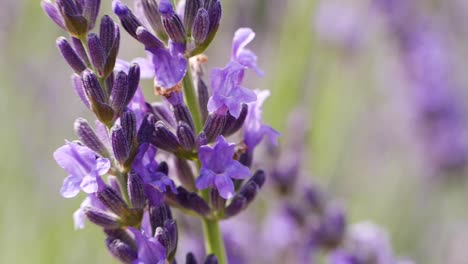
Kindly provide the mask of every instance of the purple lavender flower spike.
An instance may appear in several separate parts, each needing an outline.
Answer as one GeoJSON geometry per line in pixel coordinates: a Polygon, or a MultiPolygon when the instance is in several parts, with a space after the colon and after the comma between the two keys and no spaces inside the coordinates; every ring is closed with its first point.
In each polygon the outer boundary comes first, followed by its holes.
{"type": "Polygon", "coordinates": [[[131,263],[134,264],[164,264],[166,257],[166,252],[163,246],[158,242],[156,238],[150,237],[143,234],[138,230],[130,226],[128,229],[133,235],[138,249],[138,258],[131,263]]]}
{"type": "Polygon", "coordinates": [[[245,103],[254,102],[257,98],[256,94],[252,91],[240,85],[240,81],[242,78],[243,73],[246,67],[232,60],[224,69],[213,69],[211,73],[211,84],[214,92],[208,103],[208,112],[225,112],[229,109],[230,114],[236,118],[239,117],[242,108],[242,104],[245,103]]]}
{"type": "Polygon", "coordinates": [[[257,65],[257,56],[250,50],[244,48],[255,38],[255,33],[249,28],[239,28],[235,33],[233,41],[232,60],[237,62],[246,67],[254,70],[260,78],[264,73],[257,65]]]}
{"type": "Polygon", "coordinates": [[[219,136],[216,141],[213,147],[206,146],[201,146],[199,150],[199,155],[202,166],[201,168],[200,175],[196,181],[196,187],[201,190],[210,187],[216,187],[222,198],[229,199],[234,195],[234,187],[232,179],[244,179],[250,176],[250,170],[235,160],[233,158],[235,151],[235,144],[229,144],[223,136],[219,136]]]}
{"type": "Polygon", "coordinates": [[[262,104],[271,93],[267,90],[262,91],[256,91],[258,97],[257,101],[249,104],[249,108],[250,110],[247,115],[244,125],[244,139],[245,143],[250,151],[254,149],[261,141],[264,136],[268,137],[268,138],[273,145],[277,145],[277,137],[281,134],[269,126],[262,123],[262,104]]]}
{"type": "Polygon", "coordinates": [[[45,0],[41,1],[41,6],[44,11],[51,20],[61,28],[64,30],[66,30],[65,24],[63,18],[58,9],[56,4],[51,2],[50,0],[45,0]]]}
{"type": "Polygon", "coordinates": [[[97,180],[96,178],[106,174],[110,168],[110,161],[105,158],[97,158],[97,154],[88,148],[80,145],[79,144],[66,141],[66,145],[62,146],[54,152],[54,157],[57,163],[69,173],[69,175],[64,181],[61,191],[60,191],[63,197],[68,198],[75,197],[81,189],[86,193],[95,193],[98,189],[97,180]]]}

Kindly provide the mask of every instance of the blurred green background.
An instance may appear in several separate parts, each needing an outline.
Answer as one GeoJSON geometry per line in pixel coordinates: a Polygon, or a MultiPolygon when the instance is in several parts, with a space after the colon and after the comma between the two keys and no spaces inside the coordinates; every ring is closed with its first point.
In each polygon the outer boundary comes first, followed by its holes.
{"type": "MultiPolygon", "coordinates": [[[[300,103],[307,109],[305,119],[311,123],[308,146],[310,160],[305,165],[315,181],[321,183],[345,204],[352,222],[371,220],[388,230],[397,254],[413,259],[418,263],[467,263],[468,226],[466,176],[447,182],[437,181],[428,176],[426,166],[415,141],[408,97],[395,56],[395,50],[379,22],[378,14],[373,13],[366,0],[338,1],[357,12],[361,23],[357,29],[360,35],[360,43],[352,47],[342,46],[339,41],[328,39],[317,28],[316,20],[320,4],[317,0],[241,0],[237,1],[224,1],[224,15],[219,35],[208,51],[209,67],[220,67],[229,60],[231,36],[238,27],[249,26],[258,34],[250,48],[259,56],[259,66],[267,72],[265,78],[259,79],[249,76],[247,87],[272,90],[272,95],[266,104],[265,118],[275,128],[285,133],[288,114],[300,103]]],[[[0,131],[0,192],[3,197],[0,212],[0,263],[116,263],[105,250],[103,234],[96,227],[89,225],[83,231],[73,231],[72,213],[79,207],[81,199],[62,199],[58,191],[66,174],[53,162],[52,153],[67,139],[74,139],[72,125],[75,118],[91,116],[75,95],[69,81],[70,70],[55,48],[55,39],[63,33],[43,14],[38,0],[9,1],[1,0],[0,6],[0,118],[3,122],[0,131]]],[[[455,56],[462,89],[468,85],[465,75],[468,41],[466,37],[466,20],[458,20],[453,14],[468,18],[468,9],[463,0],[437,1],[418,1],[421,6],[445,28],[451,30],[448,34],[452,41],[451,51],[455,56]]],[[[123,59],[144,55],[142,48],[126,36],[121,47],[123,59]]],[[[110,13],[110,0],[103,0],[104,12],[110,13]]],[[[151,87],[146,85],[147,92],[151,95],[151,87]]],[[[337,13],[337,20],[343,14],[337,13]]]]}

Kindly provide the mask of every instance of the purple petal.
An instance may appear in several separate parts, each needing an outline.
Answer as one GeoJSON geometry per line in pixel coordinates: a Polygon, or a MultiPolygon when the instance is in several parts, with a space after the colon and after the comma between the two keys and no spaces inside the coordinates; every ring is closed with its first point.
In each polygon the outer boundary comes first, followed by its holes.
{"type": "Polygon", "coordinates": [[[81,188],[84,192],[89,194],[94,193],[98,191],[98,184],[97,180],[95,176],[85,176],[82,180],[81,184],[80,185],[81,188]]]}
{"type": "Polygon", "coordinates": [[[95,172],[100,176],[107,174],[111,166],[111,165],[110,161],[106,158],[98,158],[96,161],[96,163],[95,172]]]}
{"type": "Polygon", "coordinates": [[[236,31],[234,36],[233,45],[232,56],[232,60],[237,62],[246,67],[252,69],[256,71],[257,75],[263,76],[263,72],[257,65],[257,56],[251,51],[245,48],[255,37],[255,33],[249,28],[241,28],[236,31]]]}
{"type": "Polygon", "coordinates": [[[232,160],[233,156],[235,152],[235,144],[229,144],[223,136],[219,136],[216,140],[216,144],[212,148],[207,145],[199,147],[199,157],[201,162],[204,167],[213,171],[216,173],[222,173],[226,167],[232,160]]]}
{"type": "Polygon", "coordinates": [[[202,190],[213,186],[215,183],[216,174],[210,170],[202,167],[200,172],[200,176],[196,179],[196,188],[200,190],[202,190]]]}
{"type": "Polygon", "coordinates": [[[75,197],[80,191],[80,187],[81,179],[82,178],[70,175],[66,178],[65,177],[62,187],[60,191],[61,195],[65,198],[70,198],[75,197]]]}
{"type": "Polygon", "coordinates": [[[164,247],[154,238],[149,238],[145,236],[138,230],[132,227],[129,227],[128,230],[134,235],[138,250],[138,260],[136,260],[136,263],[153,264],[165,264],[166,253],[164,247]]]}
{"type": "Polygon", "coordinates": [[[245,179],[250,176],[251,173],[249,168],[243,165],[239,162],[236,160],[232,160],[230,165],[227,167],[225,172],[227,176],[228,176],[235,179],[245,179]]]}
{"type": "Polygon", "coordinates": [[[86,216],[84,212],[84,208],[91,205],[91,199],[88,197],[86,197],[81,204],[79,209],[76,210],[73,215],[74,224],[75,230],[82,229],[84,229],[85,225],[86,216]]]}
{"type": "Polygon", "coordinates": [[[185,75],[187,68],[187,61],[181,54],[177,54],[171,55],[170,50],[160,48],[156,48],[149,50],[153,55],[153,62],[155,74],[155,84],[156,86],[168,89],[173,87],[179,83],[185,75]]]}
{"type": "Polygon", "coordinates": [[[77,177],[82,178],[84,177],[92,171],[93,164],[95,161],[96,154],[94,152],[87,148],[71,142],[67,142],[67,144],[61,147],[55,151],[53,155],[57,163],[70,174],[77,177]]]}
{"type": "Polygon", "coordinates": [[[234,185],[231,179],[228,175],[217,175],[215,179],[215,184],[218,191],[221,197],[225,199],[229,199],[233,197],[234,193],[234,185]]]}
{"type": "Polygon", "coordinates": [[[235,32],[233,41],[232,54],[232,58],[234,61],[237,57],[238,53],[244,49],[255,37],[255,33],[249,28],[240,28],[235,32]]]}

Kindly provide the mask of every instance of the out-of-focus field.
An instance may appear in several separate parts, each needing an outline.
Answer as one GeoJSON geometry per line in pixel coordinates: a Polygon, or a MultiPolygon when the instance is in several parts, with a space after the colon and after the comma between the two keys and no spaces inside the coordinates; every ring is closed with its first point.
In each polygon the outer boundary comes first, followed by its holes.
{"type": "MultiPolygon", "coordinates": [[[[418,146],[412,118],[408,88],[401,75],[395,49],[379,18],[364,1],[356,0],[356,7],[362,14],[362,24],[358,27],[360,42],[357,46],[345,47],[318,34],[316,22],[318,4],[316,0],[241,0],[224,2],[224,16],[218,37],[208,52],[210,67],[221,67],[229,60],[232,35],[238,27],[249,26],[258,34],[250,48],[258,53],[260,66],[266,73],[262,80],[249,75],[247,87],[273,90],[265,108],[265,120],[275,128],[285,134],[288,114],[299,104],[306,109],[304,118],[311,124],[308,140],[309,159],[304,166],[310,171],[312,181],[322,184],[345,204],[351,222],[370,220],[387,229],[392,239],[396,253],[424,264],[450,263],[459,264],[467,263],[468,253],[465,249],[468,242],[467,181],[468,175],[447,181],[439,181],[428,175],[427,165],[418,146]]],[[[79,206],[81,199],[63,199],[58,192],[65,174],[54,162],[51,153],[67,139],[74,139],[72,124],[76,117],[92,117],[71,89],[69,78],[71,72],[55,47],[55,39],[63,33],[43,14],[38,0],[9,1],[1,0],[0,6],[0,143],[0,263],[116,263],[106,252],[101,231],[90,225],[84,230],[74,232],[72,214],[79,206]]],[[[460,15],[463,0],[419,1],[423,8],[448,31],[447,37],[452,43],[450,53],[455,59],[455,75],[459,78],[461,101],[467,102],[468,31],[464,28],[466,20],[457,20],[454,14],[460,15]]],[[[143,55],[143,48],[125,35],[121,47],[124,60],[143,55]]],[[[110,13],[110,0],[102,0],[105,12],[110,13]]],[[[151,83],[147,82],[145,94],[151,96],[151,83]]],[[[343,0],[349,6],[355,5],[343,0]]],[[[337,22],[341,15],[337,12],[337,22]]]]}

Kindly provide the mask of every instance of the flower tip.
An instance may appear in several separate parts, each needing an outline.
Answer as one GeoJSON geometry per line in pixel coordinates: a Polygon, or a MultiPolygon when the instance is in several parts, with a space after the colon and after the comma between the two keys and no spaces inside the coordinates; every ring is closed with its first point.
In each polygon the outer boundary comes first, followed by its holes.
{"type": "Polygon", "coordinates": [[[112,5],[112,9],[115,14],[120,17],[120,16],[124,16],[128,14],[128,10],[127,6],[126,6],[119,0],[113,0],[112,5]]]}
{"type": "Polygon", "coordinates": [[[172,5],[169,0],[161,0],[159,5],[158,10],[162,15],[168,15],[172,13],[174,11],[172,5]]]}

